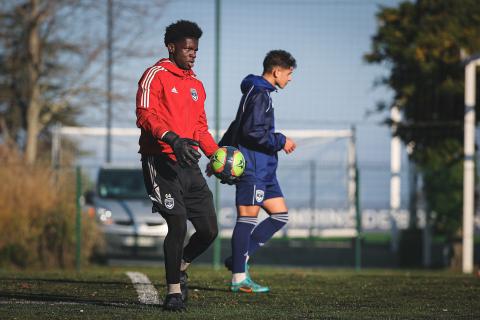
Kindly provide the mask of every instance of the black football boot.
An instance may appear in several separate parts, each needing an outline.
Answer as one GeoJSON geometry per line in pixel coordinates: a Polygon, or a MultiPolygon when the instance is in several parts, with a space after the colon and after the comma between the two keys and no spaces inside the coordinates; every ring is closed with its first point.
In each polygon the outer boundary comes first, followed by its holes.
{"type": "Polygon", "coordinates": [[[182,294],[180,293],[175,293],[171,294],[167,294],[167,295],[164,300],[163,306],[163,310],[170,311],[177,311],[179,312],[186,311],[186,306],[182,299],[182,294]]]}

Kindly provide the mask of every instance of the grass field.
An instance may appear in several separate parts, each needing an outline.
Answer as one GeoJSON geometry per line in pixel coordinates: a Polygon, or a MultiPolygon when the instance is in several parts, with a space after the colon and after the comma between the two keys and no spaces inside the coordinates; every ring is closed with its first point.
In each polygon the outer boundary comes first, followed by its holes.
{"type": "Polygon", "coordinates": [[[136,290],[124,272],[136,270],[147,275],[163,299],[165,292],[164,268],[128,267],[97,267],[85,269],[80,273],[60,271],[38,272],[16,272],[0,271],[0,319],[205,319],[480,319],[480,278],[445,272],[370,270],[358,272],[351,270],[300,269],[294,268],[252,267],[252,277],[260,283],[270,285],[273,292],[261,295],[233,294],[226,290],[230,274],[223,270],[215,271],[207,266],[193,266],[189,272],[190,280],[190,299],[187,312],[180,315],[163,312],[159,305],[140,305],[136,290]]]}

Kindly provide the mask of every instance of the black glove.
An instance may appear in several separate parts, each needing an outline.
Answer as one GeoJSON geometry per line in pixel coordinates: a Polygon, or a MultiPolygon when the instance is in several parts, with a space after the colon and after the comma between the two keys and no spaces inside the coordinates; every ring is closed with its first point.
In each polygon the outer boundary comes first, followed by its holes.
{"type": "Polygon", "coordinates": [[[224,184],[233,185],[237,183],[239,179],[239,178],[231,176],[227,177],[225,177],[220,179],[220,183],[224,184]]]}
{"type": "Polygon", "coordinates": [[[199,152],[192,147],[195,146],[199,146],[199,143],[197,141],[187,138],[180,138],[175,132],[169,131],[163,136],[162,140],[171,146],[173,150],[176,157],[177,161],[181,167],[189,167],[197,164],[201,156],[199,152]]]}

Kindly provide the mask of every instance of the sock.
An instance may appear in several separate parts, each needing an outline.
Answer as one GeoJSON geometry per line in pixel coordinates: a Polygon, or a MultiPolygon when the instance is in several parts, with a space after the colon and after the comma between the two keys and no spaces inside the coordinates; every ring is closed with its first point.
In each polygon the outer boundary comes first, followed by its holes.
{"type": "Polygon", "coordinates": [[[246,273],[234,273],[232,276],[232,283],[239,283],[245,280],[246,278],[246,273]]]}
{"type": "Polygon", "coordinates": [[[248,255],[251,256],[262,246],[270,239],[271,239],[276,232],[286,225],[288,221],[288,212],[281,212],[283,213],[272,214],[266,219],[256,226],[251,235],[249,243],[248,255]]]}
{"type": "Polygon", "coordinates": [[[176,284],[168,284],[168,292],[167,294],[181,293],[180,284],[180,283],[176,284]]]}
{"type": "Polygon", "coordinates": [[[190,263],[191,262],[186,262],[186,261],[182,259],[181,262],[180,271],[184,271],[189,267],[190,263]]]}
{"type": "Polygon", "coordinates": [[[236,224],[232,236],[231,240],[232,248],[232,260],[233,264],[232,269],[232,273],[245,273],[245,263],[248,252],[249,244],[251,233],[255,226],[257,222],[257,217],[246,217],[238,216],[236,224]]]}

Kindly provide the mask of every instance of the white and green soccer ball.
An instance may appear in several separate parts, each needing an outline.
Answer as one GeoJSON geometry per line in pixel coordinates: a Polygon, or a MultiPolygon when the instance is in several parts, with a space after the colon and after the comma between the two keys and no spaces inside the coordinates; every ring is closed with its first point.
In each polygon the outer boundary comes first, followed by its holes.
{"type": "Polygon", "coordinates": [[[222,180],[227,180],[232,178],[237,178],[241,176],[244,172],[246,165],[245,159],[243,155],[237,148],[230,146],[224,146],[217,149],[210,159],[210,164],[213,172],[216,177],[222,180]]]}

